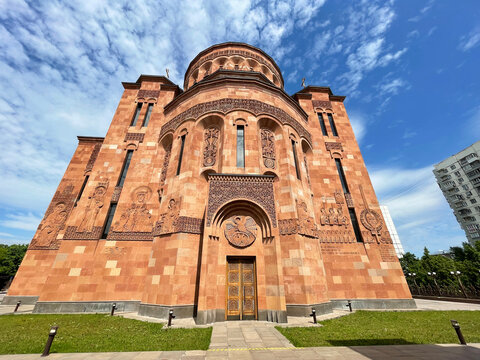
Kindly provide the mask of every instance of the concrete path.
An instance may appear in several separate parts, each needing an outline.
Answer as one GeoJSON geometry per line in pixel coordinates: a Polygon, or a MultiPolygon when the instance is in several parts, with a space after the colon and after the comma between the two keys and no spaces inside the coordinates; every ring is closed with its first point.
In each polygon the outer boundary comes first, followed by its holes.
{"type": "Polygon", "coordinates": [[[415,299],[415,302],[419,310],[475,310],[480,311],[480,304],[467,303],[455,302],[443,301],[433,300],[419,299],[415,299]]]}
{"type": "MultiPolygon", "coordinates": [[[[451,344],[442,345],[411,345],[377,346],[329,347],[274,349],[250,350],[251,349],[217,351],[219,350],[197,351],[146,352],[110,353],[84,353],[52,354],[46,359],[71,360],[148,360],[175,359],[190,360],[215,358],[220,359],[254,359],[264,360],[285,359],[334,359],[363,360],[367,359],[378,360],[404,360],[408,359],[435,360],[459,359],[466,360],[480,360],[480,344],[473,344],[466,346],[451,344]]],[[[41,359],[40,355],[33,354],[25,355],[6,355],[0,356],[0,360],[28,360],[41,359]]]]}

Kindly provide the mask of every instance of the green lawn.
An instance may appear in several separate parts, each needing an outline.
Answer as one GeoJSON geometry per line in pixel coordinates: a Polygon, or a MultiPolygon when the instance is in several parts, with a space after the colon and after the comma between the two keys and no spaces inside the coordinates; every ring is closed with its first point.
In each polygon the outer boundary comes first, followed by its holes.
{"type": "Polygon", "coordinates": [[[96,314],[60,315],[42,315],[6,315],[0,316],[0,354],[31,353],[42,353],[47,339],[49,330],[52,325],[58,325],[59,327],[50,352],[100,352],[123,351],[148,351],[208,349],[213,328],[181,329],[162,329],[162,324],[144,322],[120,317],[96,314]]]}
{"type": "Polygon", "coordinates": [[[480,342],[480,311],[426,311],[392,312],[358,311],[350,315],[321,322],[322,327],[294,328],[275,327],[297,347],[328,346],[379,345],[408,344],[460,343],[449,320],[454,319],[459,322],[466,342],[480,342]]]}

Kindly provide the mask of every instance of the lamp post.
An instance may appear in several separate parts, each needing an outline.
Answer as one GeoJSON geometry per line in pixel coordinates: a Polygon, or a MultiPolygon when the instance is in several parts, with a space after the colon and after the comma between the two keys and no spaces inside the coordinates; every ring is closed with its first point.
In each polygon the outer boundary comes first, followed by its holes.
{"type": "Polygon", "coordinates": [[[428,272],[427,274],[430,276],[432,276],[434,283],[438,292],[439,296],[441,296],[440,289],[436,280],[436,276],[437,276],[436,272],[428,272]]]}
{"type": "Polygon", "coordinates": [[[49,335],[43,352],[41,356],[42,357],[48,356],[50,353],[50,349],[54,339],[55,335],[57,334],[58,326],[52,326],[49,332],[49,335]]]}
{"type": "Polygon", "coordinates": [[[418,284],[417,284],[415,279],[416,275],[416,273],[410,273],[409,271],[408,276],[411,277],[412,277],[417,291],[417,294],[420,295],[418,284]]]}
{"type": "Polygon", "coordinates": [[[456,276],[457,276],[458,281],[463,294],[465,298],[469,298],[468,297],[462,282],[461,281],[460,277],[461,273],[460,271],[451,271],[450,274],[456,276]]]}

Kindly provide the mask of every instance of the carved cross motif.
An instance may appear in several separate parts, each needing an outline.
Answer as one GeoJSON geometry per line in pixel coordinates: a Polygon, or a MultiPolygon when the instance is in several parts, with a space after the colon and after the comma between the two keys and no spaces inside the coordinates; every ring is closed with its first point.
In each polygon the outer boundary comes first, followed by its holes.
{"type": "Polygon", "coordinates": [[[161,187],[162,186],[163,186],[165,182],[170,157],[172,148],[172,144],[169,144],[165,149],[165,153],[160,180],[161,187]]]}
{"type": "Polygon", "coordinates": [[[275,138],[273,132],[270,130],[262,127],[261,132],[262,155],[263,158],[264,166],[268,168],[275,169],[275,138]]]}
{"type": "Polygon", "coordinates": [[[219,129],[215,127],[210,127],[204,131],[204,153],[203,166],[208,167],[213,166],[216,162],[217,146],[220,133],[219,129]]]}

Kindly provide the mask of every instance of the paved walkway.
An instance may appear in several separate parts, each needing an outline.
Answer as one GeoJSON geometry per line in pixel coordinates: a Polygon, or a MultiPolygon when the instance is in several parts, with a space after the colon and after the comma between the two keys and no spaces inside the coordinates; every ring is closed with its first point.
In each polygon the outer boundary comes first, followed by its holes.
{"type": "Polygon", "coordinates": [[[457,302],[441,301],[435,300],[419,299],[415,299],[415,302],[419,310],[476,310],[480,311],[480,304],[466,303],[457,302]]]}
{"type": "MultiPolygon", "coordinates": [[[[277,359],[329,359],[364,360],[368,359],[377,360],[404,360],[411,359],[432,360],[449,360],[453,359],[472,360],[480,360],[480,344],[474,344],[466,346],[451,344],[441,345],[408,345],[374,346],[332,347],[292,348],[287,349],[237,350],[215,351],[217,350],[199,351],[142,352],[114,353],[88,353],[52,354],[46,359],[73,360],[149,360],[172,359],[192,360],[213,358],[224,359],[272,360],[277,359]]],[[[33,354],[25,355],[8,355],[0,356],[0,360],[26,360],[41,359],[40,355],[33,354]]]]}

